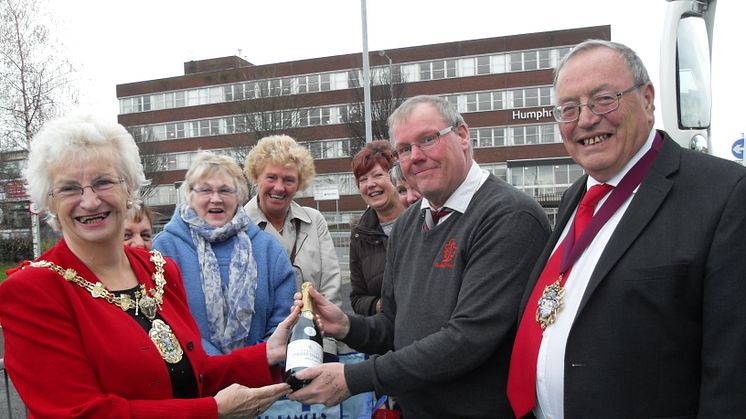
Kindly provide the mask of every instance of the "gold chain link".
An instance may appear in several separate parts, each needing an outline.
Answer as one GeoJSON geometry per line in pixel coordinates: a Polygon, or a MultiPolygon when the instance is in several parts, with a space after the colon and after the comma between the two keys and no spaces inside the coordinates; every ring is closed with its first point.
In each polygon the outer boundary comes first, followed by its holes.
{"type": "MultiPolygon", "coordinates": [[[[43,260],[31,262],[30,266],[47,268],[61,275],[66,281],[74,283],[85,289],[95,298],[102,298],[126,311],[136,306],[136,302],[127,294],[123,294],[119,297],[114,296],[114,294],[107,290],[101,282],[92,283],[84,279],[74,270],[69,268],[65,269],[49,261],[43,260]]],[[[166,283],[163,266],[166,262],[161,253],[156,250],[151,250],[150,260],[156,266],[152,278],[156,286],[148,291],[156,301],[160,308],[163,300],[164,290],[166,283]]],[[[148,292],[144,284],[140,284],[140,290],[136,295],[140,294],[146,296],[148,292]]]]}

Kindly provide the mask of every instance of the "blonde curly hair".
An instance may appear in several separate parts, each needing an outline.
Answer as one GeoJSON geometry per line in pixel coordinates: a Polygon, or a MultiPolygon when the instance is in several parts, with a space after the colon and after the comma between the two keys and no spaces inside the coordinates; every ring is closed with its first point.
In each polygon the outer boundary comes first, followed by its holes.
{"type": "Polygon", "coordinates": [[[260,139],[247,155],[244,167],[244,172],[246,176],[252,183],[256,184],[260,175],[265,169],[268,164],[283,166],[293,165],[297,170],[298,174],[298,190],[301,191],[307,187],[315,174],[315,167],[313,158],[307,148],[300,145],[291,137],[287,135],[272,135],[260,139]]]}

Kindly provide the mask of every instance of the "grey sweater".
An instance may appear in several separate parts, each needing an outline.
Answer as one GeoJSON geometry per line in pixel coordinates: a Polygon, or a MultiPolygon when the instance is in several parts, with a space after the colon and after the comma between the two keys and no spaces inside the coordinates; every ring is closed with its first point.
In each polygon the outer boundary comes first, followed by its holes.
{"type": "Polygon", "coordinates": [[[372,317],[351,316],[351,328],[345,342],[359,351],[376,354],[363,363],[345,366],[345,377],[352,394],[373,390],[379,393],[397,396],[407,418],[500,418],[513,416],[505,393],[510,355],[516,327],[519,301],[534,263],[547,240],[550,228],[544,211],[532,198],[491,175],[476,192],[464,214],[454,212],[442,223],[426,233],[422,231],[423,218],[418,206],[411,207],[397,220],[389,244],[382,293],[383,313],[372,317]]]}

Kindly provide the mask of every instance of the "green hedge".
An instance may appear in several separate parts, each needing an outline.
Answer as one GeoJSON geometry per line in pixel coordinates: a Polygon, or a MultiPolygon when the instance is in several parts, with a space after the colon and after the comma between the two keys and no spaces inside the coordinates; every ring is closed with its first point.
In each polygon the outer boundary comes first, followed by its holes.
{"type": "MultiPolygon", "coordinates": [[[[33,260],[33,243],[31,238],[25,237],[18,238],[0,238],[0,263],[10,264],[14,265],[24,260],[33,260]]],[[[51,235],[46,236],[42,236],[40,247],[42,253],[56,244],[60,239],[51,235]]]]}
{"type": "Polygon", "coordinates": [[[0,261],[5,262],[19,262],[25,259],[32,259],[33,255],[33,244],[31,238],[0,238],[0,261]]]}

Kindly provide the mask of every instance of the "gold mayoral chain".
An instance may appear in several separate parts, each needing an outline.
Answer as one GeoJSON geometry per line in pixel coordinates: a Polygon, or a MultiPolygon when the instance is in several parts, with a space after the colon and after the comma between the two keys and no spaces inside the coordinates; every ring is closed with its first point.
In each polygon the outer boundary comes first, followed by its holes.
{"type": "Polygon", "coordinates": [[[150,260],[156,266],[152,278],[156,286],[147,291],[144,284],[140,284],[134,300],[127,294],[122,294],[118,297],[105,288],[101,282],[92,283],[84,279],[74,269],[65,269],[51,262],[43,260],[30,263],[31,267],[42,267],[47,268],[61,275],[66,281],[74,283],[87,290],[95,298],[101,298],[119,307],[126,312],[134,308],[136,317],[140,310],[152,324],[148,334],[165,361],[171,364],[179,363],[184,355],[180,344],[170,327],[163,320],[155,318],[157,310],[161,308],[166,281],[163,274],[166,261],[157,250],[152,250],[150,260]]]}

